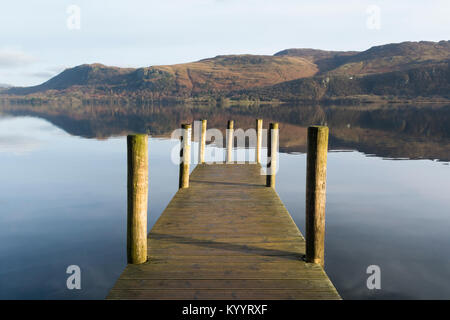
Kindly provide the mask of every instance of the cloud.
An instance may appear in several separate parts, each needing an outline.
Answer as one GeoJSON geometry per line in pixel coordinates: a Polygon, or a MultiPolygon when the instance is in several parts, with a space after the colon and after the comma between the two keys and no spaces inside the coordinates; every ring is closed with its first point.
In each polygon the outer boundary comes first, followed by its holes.
{"type": "Polygon", "coordinates": [[[43,72],[39,72],[29,73],[28,75],[39,78],[49,78],[54,76],[58,73],[53,72],[41,71],[43,72]]]}
{"type": "Polygon", "coordinates": [[[8,48],[0,48],[0,67],[6,68],[10,68],[19,67],[28,65],[33,63],[38,60],[34,57],[20,50],[8,48]]]}
{"type": "Polygon", "coordinates": [[[32,72],[28,72],[24,73],[24,75],[33,77],[38,78],[48,79],[55,76],[56,75],[63,71],[66,68],[63,66],[50,66],[52,67],[48,67],[43,70],[32,72]]]}
{"type": "Polygon", "coordinates": [[[50,72],[57,73],[59,73],[63,71],[68,67],[64,66],[58,65],[60,66],[55,66],[49,67],[46,69],[50,72]]]}

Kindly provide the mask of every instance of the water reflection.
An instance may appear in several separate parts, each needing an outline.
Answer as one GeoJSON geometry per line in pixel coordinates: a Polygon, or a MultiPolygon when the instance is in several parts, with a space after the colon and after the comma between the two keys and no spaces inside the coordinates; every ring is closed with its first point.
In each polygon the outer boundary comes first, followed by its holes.
{"type": "Polygon", "coordinates": [[[19,105],[2,105],[0,109],[4,114],[37,116],[47,120],[71,134],[89,138],[106,138],[112,136],[121,136],[131,133],[148,133],[154,136],[167,136],[182,123],[187,123],[203,118],[208,120],[208,127],[224,130],[228,119],[235,119],[236,128],[244,128],[255,127],[255,117],[265,118],[265,128],[271,120],[280,122],[280,152],[304,152],[306,147],[306,127],[312,124],[327,124],[330,128],[330,148],[334,150],[356,150],[366,154],[395,159],[436,159],[444,161],[450,160],[450,106],[399,106],[393,105],[375,106],[299,106],[210,108],[179,106],[89,106],[78,107],[54,105],[39,105],[35,106],[19,105]]]}
{"type": "Polygon", "coordinates": [[[264,117],[266,127],[270,120],[280,121],[281,141],[280,168],[277,178],[277,191],[302,232],[304,228],[305,157],[303,153],[306,143],[306,127],[313,123],[329,124],[331,149],[356,151],[330,153],[328,159],[326,259],[326,271],[344,298],[450,298],[450,234],[449,196],[450,180],[448,162],[437,163],[429,160],[400,161],[386,161],[381,158],[401,158],[450,160],[449,107],[375,107],[302,107],[205,109],[179,106],[154,108],[97,106],[79,108],[67,106],[2,106],[0,119],[0,299],[49,298],[104,298],[126,264],[126,145],[123,135],[133,132],[150,132],[153,136],[149,143],[150,170],[149,191],[149,230],[178,188],[178,166],[172,163],[170,151],[179,142],[153,137],[166,136],[181,123],[204,118],[208,118],[208,127],[225,128],[228,119],[233,118],[238,128],[254,127],[256,117],[264,117]],[[66,290],[66,266],[79,264],[82,271],[82,290],[78,292],[66,290]],[[367,265],[380,265],[382,274],[382,291],[370,291],[365,287],[367,265]],[[368,153],[379,157],[367,157],[368,153]]]}

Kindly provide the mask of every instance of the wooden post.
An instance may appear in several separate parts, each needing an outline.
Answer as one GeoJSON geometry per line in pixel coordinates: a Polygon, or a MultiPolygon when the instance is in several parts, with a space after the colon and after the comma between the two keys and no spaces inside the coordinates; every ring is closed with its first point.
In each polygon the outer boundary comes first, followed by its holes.
{"type": "Polygon", "coordinates": [[[268,140],[267,167],[266,186],[269,187],[275,188],[275,180],[277,167],[278,149],[278,130],[279,126],[278,123],[270,123],[268,140]]]}
{"type": "Polygon", "coordinates": [[[127,259],[129,264],[140,264],[147,261],[147,217],[148,195],[148,136],[143,134],[137,135],[127,135],[127,168],[128,172],[127,179],[127,259]]]}
{"type": "Polygon", "coordinates": [[[205,152],[206,138],[207,120],[203,119],[202,122],[201,132],[199,156],[199,163],[201,164],[205,163],[205,152]]]}
{"type": "Polygon", "coordinates": [[[180,138],[181,145],[180,152],[180,163],[179,184],[179,188],[188,188],[189,186],[190,163],[191,143],[191,131],[192,129],[191,124],[182,124],[182,135],[180,138]]]}
{"type": "Polygon", "coordinates": [[[234,139],[233,135],[234,127],[234,122],[233,120],[229,120],[228,122],[227,129],[227,163],[231,163],[232,161],[233,145],[234,139]]]}
{"type": "Polygon", "coordinates": [[[329,131],[328,127],[322,126],[314,126],[308,128],[307,145],[307,166],[306,189],[306,261],[324,266],[325,219],[326,185],[326,170],[328,143],[328,135],[329,131]]]}
{"type": "Polygon", "coordinates": [[[261,163],[261,154],[262,138],[262,134],[263,120],[261,119],[256,119],[256,128],[257,140],[255,154],[255,160],[257,164],[261,163]]]}

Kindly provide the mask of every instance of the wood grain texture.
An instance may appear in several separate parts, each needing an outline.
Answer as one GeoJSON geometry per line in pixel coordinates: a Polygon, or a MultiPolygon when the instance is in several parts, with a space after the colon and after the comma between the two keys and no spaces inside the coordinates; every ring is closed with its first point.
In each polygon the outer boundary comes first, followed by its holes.
{"type": "Polygon", "coordinates": [[[306,199],[306,256],[308,262],[324,264],[325,227],[326,180],[326,174],[328,143],[328,127],[322,126],[313,126],[308,128],[307,157],[306,199]]]}
{"type": "Polygon", "coordinates": [[[191,175],[189,188],[178,191],[152,229],[148,236],[148,262],[140,265],[128,265],[108,295],[108,299],[288,299],[340,299],[339,295],[321,266],[317,264],[307,263],[303,260],[305,253],[305,241],[274,189],[265,187],[265,176],[261,175],[261,164],[202,164],[197,166],[191,175]]]}
{"type": "Polygon", "coordinates": [[[147,258],[147,220],[148,198],[148,135],[138,134],[140,135],[131,135],[127,136],[127,229],[127,259],[128,263],[138,264],[146,262],[147,258]]]}
{"type": "Polygon", "coordinates": [[[226,132],[227,136],[226,143],[227,143],[226,156],[226,162],[228,163],[232,163],[233,159],[233,155],[234,137],[234,122],[233,120],[229,120],[227,124],[227,128],[226,132]]]}
{"type": "Polygon", "coordinates": [[[257,163],[261,163],[261,157],[262,139],[263,119],[256,119],[256,126],[257,138],[255,154],[255,162],[257,163]]]}
{"type": "Polygon", "coordinates": [[[180,158],[179,181],[179,188],[189,188],[190,159],[191,153],[191,136],[192,128],[191,124],[182,124],[182,135],[180,138],[180,158]]]}
{"type": "Polygon", "coordinates": [[[207,121],[206,119],[202,119],[201,122],[201,132],[199,148],[199,163],[203,164],[204,162],[205,164],[205,155],[206,139],[207,121]]]}
{"type": "Polygon", "coordinates": [[[278,151],[279,129],[279,123],[270,123],[268,135],[267,159],[267,165],[266,186],[275,189],[276,173],[278,164],[278,151]]]}

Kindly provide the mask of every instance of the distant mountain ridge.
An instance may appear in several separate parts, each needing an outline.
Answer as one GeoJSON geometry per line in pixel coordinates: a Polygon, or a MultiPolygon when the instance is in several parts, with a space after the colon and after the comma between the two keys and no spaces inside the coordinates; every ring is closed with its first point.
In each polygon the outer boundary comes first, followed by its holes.
{"type": "Polygon", "coordinates": [[[64,70],[59,74],[47,81],[37,86],[25,87],[15,87],[8,90],[9,93],[18,94],[28,94],[53,90],[64,90],[72,87],[81,86],[109,85],[121,81],[121,77],[135,70],[136,69],[128,68],[111,67],[96,63],[94,64],[85,64],[64,70]]]}
{"type": "Polygon", "coordinates": [[[269,100],[276,99],[284,101],[296,102],[298,100],[305,100],[318,101],[336,98],[372,95],[383,97],[399,97],[410,98],[419,96],[424,97],[437,96],[450,98],[450,59],[442,62],[431,65],[425,65],[405,70],[371,74],[362,76],[334,75],[325,75],[302,79],[297,79],[266,87],[249,89],[237,93],[237,96],[243,95],[251,99],[269,100]]]}
{"type": "Polygon", "coordinates": [[[294,56],[303,57],[312,61],[319,66],[320,73],[329,72],[332,74],[353,74],[358,75],[396,71],[404,70],[416,67],[423,63],[430,63],[450,59],[450,41],[431,42],[427,41],[419,42],[404,42],[371,47],[370,49],[361,52],[351,51],[326,51],[310,49],[289,49],[278,52],[274,56],[294,56]]]}
{"type": "Polygon", "coordinates": [[[387,94],[412,96],[427,95],[448,95],[449,81],[450,41],[431,42],[422,40],[421,42],[406,42],[376,46],[362,52],[350,51],[331,51],[312,49],[286,49],[271,56],[259,55],[222,55],[189,63],[139,68],[126,68],[110,67],[99,64],[82,65],[68,69],[40,85],[29,87],[18,87],[2,90],[2,95],[61,96],[75,94],[93,96],[136,97],[156,99],[220,98],[227,97],[238,99],[273,100],[312,99],[317,101],[330,96],[343,97],[358,95],[382,95],[387,94]]]}
{"type": "Polygon", "coordinates": [[[127,68],[108,67],[101,64],[82,65],[68,69],[40,85],[31,87],[19,88],[11,88],[7,93],[18,94],[26,94],[37,93],[52,90],[65,90],[74,87],[78,90],[83,89],[111,90],[116,92],[131,91],[150,91],[162,96],[177,96],[184,97],[197,94],[212,94],[220,92],[244,89],[259,86],[263,86],[290,80],[311,76],[317,73],[317,69],[314,64],[302,58],[296,57],[280,57],[249,55],[229,55],[205,59],[191,63],[162,66],[155,66],[135,69],[127,68]]]}

